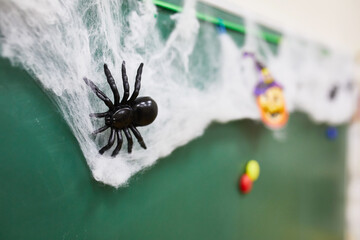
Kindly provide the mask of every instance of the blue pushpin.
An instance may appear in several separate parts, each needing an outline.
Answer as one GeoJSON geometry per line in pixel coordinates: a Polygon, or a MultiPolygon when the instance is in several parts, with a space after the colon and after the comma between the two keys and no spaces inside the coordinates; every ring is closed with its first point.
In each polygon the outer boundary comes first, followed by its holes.
{"type": "Polygon", "coordinates": [[[226,27],[225,27],[223,19],[219,18],[218,17],[219,22],[217,28],[219,34],[223,34],[226,33],[226,27]]]}
{"type": "Polygon", "coordinates": [[[328,127],[326,130],[326,137],[330,140],[335,140],[338,136],[338,131],[336,127],[328,127]]]}

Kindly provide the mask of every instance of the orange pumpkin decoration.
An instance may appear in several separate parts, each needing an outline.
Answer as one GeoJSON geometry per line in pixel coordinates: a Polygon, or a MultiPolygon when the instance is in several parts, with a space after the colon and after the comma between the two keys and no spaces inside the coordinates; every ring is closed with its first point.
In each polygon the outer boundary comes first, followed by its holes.
{"type": "Polygon", "coordinates": [[[273,82],[269,84],[260,83],[261,87],[266,87],[261,91],[261,93],[257,95],[256,99],[258,107],[260,111],[262,121],[269,127],[273,129],[279,129],[286,125],[289,117],[289,114],[286,108],[284,95],[281,86],[273,82]]]}

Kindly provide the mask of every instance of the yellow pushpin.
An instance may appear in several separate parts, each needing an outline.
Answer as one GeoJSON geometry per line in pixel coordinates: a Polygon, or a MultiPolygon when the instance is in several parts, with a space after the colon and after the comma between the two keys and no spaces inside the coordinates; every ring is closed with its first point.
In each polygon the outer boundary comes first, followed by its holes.
{"type": "Polygon", "coordinates": [[[250,178],[252,181],[256,181],[258,179],[260,172],[260,167],[257,161],[255,160],[251,160],[247,163],[246,168],[246,173],[250,178]]]}

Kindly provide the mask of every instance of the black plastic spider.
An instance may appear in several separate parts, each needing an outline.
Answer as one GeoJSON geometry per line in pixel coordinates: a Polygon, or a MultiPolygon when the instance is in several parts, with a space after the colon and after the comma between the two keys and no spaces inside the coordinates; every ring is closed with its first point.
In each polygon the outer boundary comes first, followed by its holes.
{"type": "Polygon", "coordinates": [[[83,78],[85,82],[100,99],[106,104],[109,109],[107,112],[101,113],[94,113],[90,114],[90,117],[105,118],[105,126],[102,127],[93,132],[94,135],[100,133],[111,127],[111,133],[107,145],[100,149],[98,153],[102,154],[113,146],[115,139],[115,134],[118,142],[112,154],[113,157],[118,154],[122,146],[123,141],[121,131],[123,131],[128,141],[128,153],[132,152],[133,141],[129,129],[132,131],[141,146],[146,150],[146,146],[140,133],[136,128],[138,126],[146,126],[153,122],[157,116],[158,110],[156,102],[151,97],[141,97],[137,98],[140,90],[141,78],[143,63],[141,63],[137,71],[135,83],[135,89],[129,100],[129,87],[128,78],[126,74],[125,61],[122,62],[122,76],[124,92],[123,98],[120,103],[120,96],[113,77],[106,64],[104,64],[104,70],[106,77],[114,96],[114,103],[90,80],[85,77],[83,78]]]}

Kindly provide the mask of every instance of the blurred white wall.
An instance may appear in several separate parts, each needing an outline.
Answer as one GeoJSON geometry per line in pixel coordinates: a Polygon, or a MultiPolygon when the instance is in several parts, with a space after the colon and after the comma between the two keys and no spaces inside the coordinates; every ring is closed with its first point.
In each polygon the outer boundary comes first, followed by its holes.
{"type": "Polygon", "coordinates": [[[357,117],[354,122],[350,126],[348,130],[348,146],[347,179],[348,184],[347,189],[347,198],[346,221],[347,227],[346,236],[346,240],[360,240],[360,158],[359,160],[360,152],[360,112],[358,112],[357,117]]]}
{"type": "Polygon", "coordinates": [[[340,50],[352,53],[360,53],[360,0],[281,0],[202,0],[202,1],[238,14],[245,11],[253,13],[264,22],[272,24],[281,28],[280,31],[284,27],[289,30],[310,40],[320,42],[340,50]]]}

